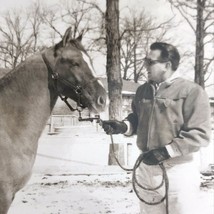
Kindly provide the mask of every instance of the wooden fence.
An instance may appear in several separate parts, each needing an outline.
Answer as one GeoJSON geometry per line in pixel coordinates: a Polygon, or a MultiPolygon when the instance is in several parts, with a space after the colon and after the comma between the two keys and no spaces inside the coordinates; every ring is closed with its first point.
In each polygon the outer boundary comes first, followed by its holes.
{"type": "Polygon", "coordinates": [[[94,124],[90,122],[79,122],[78,120],[78,116],[74,115],[51,115],[49,119],[47,124],[48,126],[48,132],[49,134],[53,134],[57,133],[57,130],[64,127],[64,128],[72,126],[90,126],[94,124]]]}

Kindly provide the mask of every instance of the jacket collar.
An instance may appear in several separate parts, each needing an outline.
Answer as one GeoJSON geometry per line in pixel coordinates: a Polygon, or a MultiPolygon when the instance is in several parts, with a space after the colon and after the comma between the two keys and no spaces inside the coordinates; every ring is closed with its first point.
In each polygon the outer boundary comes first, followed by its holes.
{"type": "Polygon", "coordinates": [[[180,77],[180,74],[178,72],[174,72],[170,77],[163,82],[162,81],[159,85],[160,88],[160,86],[164,87],[162,85],[166,86],[164,88],[168,87],[176,80],[180,77]]]}

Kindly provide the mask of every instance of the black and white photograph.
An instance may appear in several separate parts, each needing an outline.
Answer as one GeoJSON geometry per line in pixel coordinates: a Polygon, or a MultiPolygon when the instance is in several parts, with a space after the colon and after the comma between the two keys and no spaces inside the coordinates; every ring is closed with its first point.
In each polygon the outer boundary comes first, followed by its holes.
{"type": "Polygon", "coordinates": [[[213,0],[55,0],[0,0],[1,5],[0,10],[0,214],[214,214],[214,4],[213,0]]]}

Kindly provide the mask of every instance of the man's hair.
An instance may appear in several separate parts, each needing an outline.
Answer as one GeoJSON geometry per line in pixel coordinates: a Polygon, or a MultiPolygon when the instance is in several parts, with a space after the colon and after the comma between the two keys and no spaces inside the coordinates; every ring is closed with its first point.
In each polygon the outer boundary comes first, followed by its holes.
{"type": "Polygon", "coordinates": [[[165,43],[161,42],[154,42],[150,47],[151,50],[159,50],[161,51],[160,60],[167,61],[167,60],[171,62],[172,66],[172,70],[174,70],[175,71],[178,67],[180,59],[180,55],[176,47],[170,44],[165,43]]]}

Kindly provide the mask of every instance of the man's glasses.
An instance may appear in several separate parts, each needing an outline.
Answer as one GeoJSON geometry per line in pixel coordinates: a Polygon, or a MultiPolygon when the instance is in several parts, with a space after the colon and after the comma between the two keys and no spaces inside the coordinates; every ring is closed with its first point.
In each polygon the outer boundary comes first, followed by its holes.
{"type": "Polygon", "coordinates": [[[144,65],[147,66],[151,66],[157,63],[164,63],[170,61],[168,60],[153,60],[149,58],[146,57],[142,60],[144,61],[144,65]]]}

